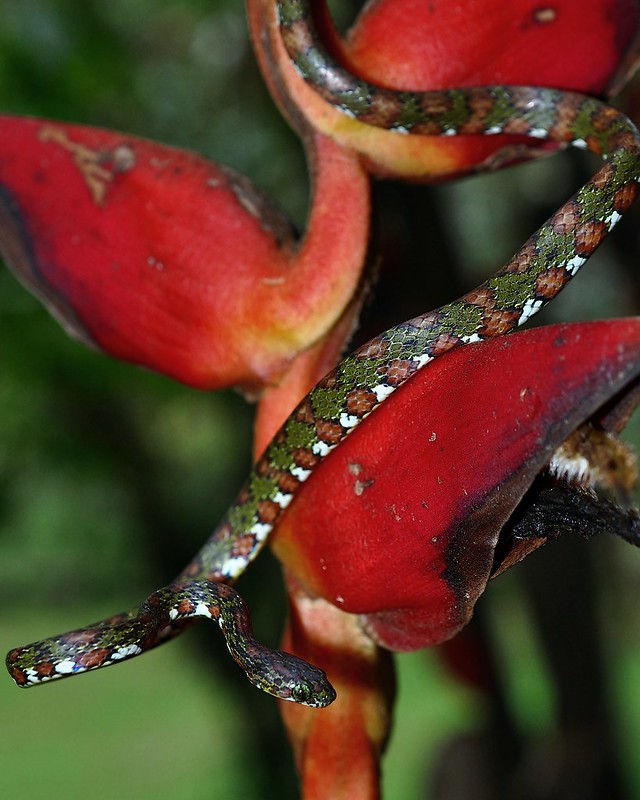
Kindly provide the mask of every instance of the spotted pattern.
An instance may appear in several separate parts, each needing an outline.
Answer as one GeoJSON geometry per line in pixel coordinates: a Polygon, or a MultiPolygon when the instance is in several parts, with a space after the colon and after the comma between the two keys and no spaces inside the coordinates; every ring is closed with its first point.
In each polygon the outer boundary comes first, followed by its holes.
{"type": "Polygon", "coordinates": [[[272,650],[254,641],[247,608],[243,600],[233,588],[220,582],[202,580],[167,586],[149,596],[137,609],[106,620],[92,627],[71,632],[11,651],[7,657],[7,666],[17,685],[28,686],[84,672],[131,658],[155,646],[172,635],[189,620],[204,618],[216,622],[222,631],[230,653],[255,686],[277,697],[315,707],[323,707],[335,700],[335,692],[323,671],[286,652],[272,650]]]}
{"type": "MultiPolygon", "coordinates": [[[[254,643],[247,633],[246,612],[239,599],[234,599],[233,623],[224,622],[221,609],[227,602],[224,585],[238,578],[263,547],[271,531],[317,465],[402,384],[438,356],[458,346],[507,333],[529,320],[569,282],[636,198],[640,171],[640,138],[633,124],[623,114],[593,98],[545,88],[499,86],[427,92],[396,92],[374,86],[349,74],[328,56],[313,27],[308,0],[279,0],[277,4],[282,41],[301,76],[334,108],[366,125],[380,126],[401,135],[518,134],[567,144],[599,154],[605,162],[595,176],[559,209],[494,276],[458,300],[385,331],[348,356],[307,395],[283,425],[253,469],[233,506],[197,555],[177,578],[177,586],[163,588],[134,611],[89,627],[10,652],[8,666],[18,684],[27,685],[128,659],[181,631],[189,619],[205,614],[219,621],[234,656],[257,686],[280,696],[281,678],[274,669],[283,655],[254,643]],[[149,623],[150,607],[160,609],[149,623]],[[203,586],[209,594],[202,600],[203,586]]],[[[304,665],[311,677],[302,677],[312,686],[317,677],[314,666],[304,665]]],[[[292,688],[287,699],[307,701],[296,696],[292,688]]],[[[329,697],[324,683],[320,696],[329,697]]]]}

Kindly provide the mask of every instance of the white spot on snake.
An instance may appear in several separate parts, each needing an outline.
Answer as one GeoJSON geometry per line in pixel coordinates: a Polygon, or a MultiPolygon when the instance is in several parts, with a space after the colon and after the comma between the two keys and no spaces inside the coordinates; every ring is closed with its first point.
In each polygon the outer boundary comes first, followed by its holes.
{"type": "Polygon", "coordinates": [[[291,474],[295,477],[301,482],[306,481],[311,474],[311,470],[304,469],[296,466],[290,469],[291,474]]]}
{"type": "Polygon", "coordinates": [[[195,609],[194,614],[196,616],[202,616],[211,619],[212,615],[208,607],[205,603],[198,603],[195,609]]]}
{"type": "MultiPolygon", "coordinates": [[[[356,114],[348,107],[344,105],[339,105],[338,107],[340,108],[341,112],[345,114],[347,116],[353,119],[356,119],[356,114]]],[[[300,73],[305,77],[303,72],[300,73]]]]}
{"type": "Polygon", "coordinates": [[[372,390],[376,396],[378,402],[381,402],[394,392],[396,387],[390,386],[386,384],[380,384],[376,386],[372,390]]]}
{"type": "Polygon", "coordinates": [[[485,129],[484,133],[488,135],[494,135],[502,133],[503,128],[499,125],[495,125],[489,127],[485,129]]]}
{"type": "Polygon", "coordinates": [[[224,577],[235,578],[244,572],[247,566],[248,558],[242,557],[237,557],[235,558],[227,559],[222,567],[221,572],[224,577]]]}
{"type": "Polygon", "coordinates": [[[432,356],[423,353],[422,355],[412,357],[412,360],[418,364],[418,368],[421,368],[428,363],[433,360],[434,360],[432,356]]]}
{"type": "Polygon", "coordinates": [[[250,533],[254,534],[257,540],[260,541],[264,540],[269,534],[273,528],[273,526],[269,524],[263,523],[255,523],[249,530],[250,533]]]}
{"type": "Polygon", "coordinates": [[[283,509],[287,508],[293,498],[293,494],[286,494],[279,491],[273,496],[273,502],[275,502],[279,507],[283,509]]]}
{"type": "Polygon", "coordinates": [[[335,446],[330,445],[323,441],[319,441],[314,443],[311,449],[314,454],[320,457],[325,457],[335,446]]]}
{"type": "Polygon", "coordinates": [[[572,141],[573,146],[584,150],[588,150],[589,149],[588,144],[585,140],[581,138],[576,139],[572,141]]]}
{"type": "Polygon", "coordinates": [[[341,426],[348,429],[354,427],[358,424],[360,420],[357,416],[349,415],[342,411],[339,421],[341,426]]]}
{"type": "Polygon", "coordinates": [[[73,661],[69,659],[60,662],[55,665],[55,671],[60,674],[70,674],[77,670],[77,664],[73,661]]]}
{"type": "Polygon", "coordinates": [[[405,126],[400,125],[398,126],[394,126],[389,129],[393,131],[393,132],[402,133],[400,134],[405,134],[405,135],[410,133],[409,129],[405,126]]]}
{"type": "Polygon", "coordinates": [[[169,612],[169,619],[174,620],[178,617],[179,613],[176,608],[171,608],[169,612]]]}
{"type": "Polygon", "coordinates": [[[580,256],[576,255],[566,263],[565,267],[567,271],[571,273],[571,275],[575,275],[581,267],[586,263],[586,259],[580,256]]]}
{"type": "Polygon", "coordinates": [[[517,324],[521,325],[525,322],[532,316],[539,311],[543,304],[543,300],[538,300],[528,299],[525,303],[520,317],[517,324]]]}
{"type": "Polygon", "coordinates": [[[477,332],[472,333],[472,334],[460,337],[463,342],[468,343],[473,343],[482,341],[481,337],[479,336],[477,332]]]}
{"type": "Polygon", "coordinates": [[[121,647],[113,651],[112,656],[111,655],[112,660],[121,660],[130,656],[133,656],[141,653],[143,651],[138,645],[133,644],[121,647]]]}
{"type": "Polygon", "coordinates": [[[546,129],[542,128],[532,128],[526,135],[533,138],[545,139],[549,137],[549,133],[546,129]]]}
{"type": "Polygon", "coordinates": [[[608,230],[611,231],[621,218],[621,214],[614,210],[611,215],[604,220],[605,224],[608,226],[608,230]]]}
{"type": "Polygon", "coordinates": [[[442,133],[443,136],[456,136],[458,132],[456,128],[450,127],[445,127],[447,128],[443,128],[442,133]]]}

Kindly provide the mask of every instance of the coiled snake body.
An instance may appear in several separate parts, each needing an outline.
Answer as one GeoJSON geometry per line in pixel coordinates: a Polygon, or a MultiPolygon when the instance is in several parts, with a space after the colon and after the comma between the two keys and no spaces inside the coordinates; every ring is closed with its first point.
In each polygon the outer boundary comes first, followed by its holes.
{"type": "Polygon", "coordinates": [[[490,279],[456,301],[387,330],[344,359],[298,405],[258,461],[234,504],[207,542],[172,585],[153,593],[140,607],[97,624],[11,651],[6,663],[16,683],[25,686],[103,666],[130,658],[179,633],[190,619],[201,615],[219,621],[231,652],[253,683],[274,695],[314,706],[328,705],[336,695],[322,671],[292,656],[265,648],[252,640],[246,609],[236,592],[225,584],[236,580],[260,551],[277,522],[318,463],[395,390],[431,360],[456,346],[508,333],[534,315],[569,282],[636,198],[640,173],[640,138],[633,124],[620,112],[593,98],[546,88],[500,86],[425,92],[396,92],[371,85],[347,73],[328,56],[313,27],[309,0],[281,0],[277,2],[282,39],[291,59],[305,80],[331,105],[362,122],[396,131],[400,135],[517,134],[569,144],[598,154],[605,160],[598,173],[537,230],[514,257],[490,279]]]}

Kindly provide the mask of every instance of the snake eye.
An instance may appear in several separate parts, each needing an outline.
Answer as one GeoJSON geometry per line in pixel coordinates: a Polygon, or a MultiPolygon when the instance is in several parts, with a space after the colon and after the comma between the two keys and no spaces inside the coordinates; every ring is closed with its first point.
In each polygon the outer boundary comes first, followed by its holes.
{"type": "Polygon", "coordinates": [[[308,702],[313,693],[312,687],[306,682],[301,682],[294,685],[291,690],[291,696],[294,701],[300,703],[308,702]]]}

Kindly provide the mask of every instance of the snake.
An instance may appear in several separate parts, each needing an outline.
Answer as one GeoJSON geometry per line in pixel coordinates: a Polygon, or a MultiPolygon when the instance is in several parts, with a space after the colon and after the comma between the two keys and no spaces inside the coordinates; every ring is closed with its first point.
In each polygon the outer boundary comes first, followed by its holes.
{"type": "Polygon", "coordinates": [[[223,583],[206,580],[198,580],[180,584],[168,585],[150,595],[136,610],[84,629],[54,637],[9,654],[8,659],[14,679],[21,685],[39,683],[119,662],[148,650],[161,641],[166,631],[188,620],[203,618],[217,622],[223,632],[231,655],[256,687],[280,698],[315,707],[324,707],[335,699],[335,692],[322,670],[289,653],[272,649],[254,640],[247,605],[234,588],[223,583]]]}
{"type": "Polygon", "coordinates": [[[416,92],[391,90],[367,82],[349,73],[328,54],[314,25],[310,0],[277,0],[277,19],[282,42],[296,71],[330,106],[353,119],[403,135],[433,136],[519,134],[588,150],[604,159],[595,175],[528,239],[519,251],[493,276],[457,300],[385,330],[347,356],[302,399],[258,459],[233,504],[198,553],[170,585],[155,592],[136,608],[92,625],[12,650],[5,663],[18,686],[29,686],[125,661],[179,634],[198,616],[217,621],[232,655],[255,685],[274,696],[315,707],[327,706],[336,694],[323,671],[292,655],[260,645],[252,638],[248,610],[231,585],[244,573],[318,464],[401,386],[434,359],[458,346],[509,333],[532,318],[574,277],[636,198],[640,176],[640,134],[626,115],[594,97],[552,88],[502,85],[416,92]]]}

